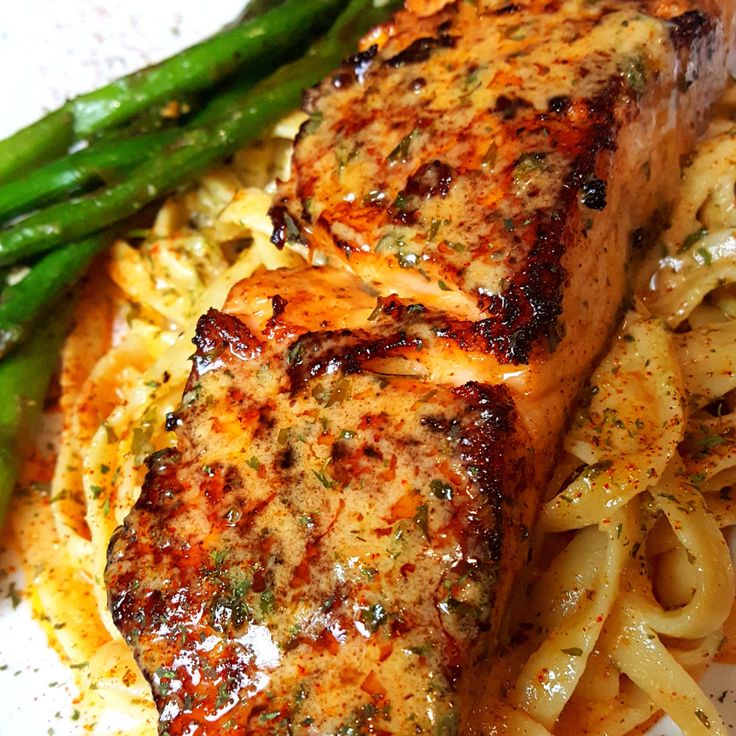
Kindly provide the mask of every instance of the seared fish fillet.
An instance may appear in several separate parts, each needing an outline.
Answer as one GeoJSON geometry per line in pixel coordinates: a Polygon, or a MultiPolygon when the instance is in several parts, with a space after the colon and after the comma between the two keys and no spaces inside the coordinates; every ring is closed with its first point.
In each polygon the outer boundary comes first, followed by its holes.
{"type": "Polygon", "coordinates": [[[212,310],[198,322],[193,372],[176,416],[177,448],[152,455],[140,500],[111,543],[106,578],[114,621],[132,647],[160,708],[160,731],[171,736],[202,734],[455,734],[487,726],[476,713],[506,604],[571,405],[613,329],[624,293],[629,246],[674,198],[680,163],[733,64],[734,2],[560,1],[480,2],[416,3],[369,36],[362,51],[307,96],[309,118],[296,143],[293,175],[274,204],[274,243],[303,248],[315,265],[298,272],[269,272],[236,285],[222,311],[212,310]]]}

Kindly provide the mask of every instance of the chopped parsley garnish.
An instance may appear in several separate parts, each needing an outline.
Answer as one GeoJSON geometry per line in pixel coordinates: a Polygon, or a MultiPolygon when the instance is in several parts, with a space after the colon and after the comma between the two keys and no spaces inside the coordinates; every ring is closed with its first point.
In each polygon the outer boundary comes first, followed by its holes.
{"type": "Polygon", "coordinates": [[[441,500],[452,500],[453,489],[450,484],[440,479],[433,479],[430,484],[430,489],[435,497],[441,500]]]}
{"type": "Polygon", "coordinates": [[[564,648],[560,650],[565,654],[576,657],[582,656],[583,652],[581,648],[577,647],[570,648],[564,648]]]}
{"type": "Polygon", "coordinates": [[[414,517],[414,521],[421,531],[425,539],[429,540],[429,532],[428,509],[427,504],[423,504],[418,507],[414,517]]]}
{"type": "Polygon", "coordinates": [[[689,250],[692,246],[703,238],[708,234],[708,230],[705,228],[701,228],[686,236],[679,251],[681,253],[689,250]]]}
{"type": "Polygon", "coordinates": [[[329,463],[329,459],[320,470],[312,470],[315,476],[324,487],[328,489],[332,488],[334,485],[334,481],[326,475],[326,469],[329,463]]]}
{"type": "Polygon", "coordinates": [[[418,130],[415,128],[401,140],[393,150],[388,155],[387,160],[392,163],[399,161],[405,162],[407,159],[409,154],[412,141],[418,136],[418,130]]]}
{"type": "Polygon", "coordinates": [[[706,728],[710,729],[710,723],[709,719],[705,713],[701,709],[697,708],[695,710],[695,715],[698,719],[706,728]]]}
{"type": "Polygon", "coordinates": [[[275,609],[275,600],[274,593],[270,590],[266,590],[261,593],[260,598],[260,604],[261,612],[265,615],[269,615],[274,613],[275,609]]]}
{"type": "Polygon", "coordinates": [[[699,257],[706,266],[712,265],[713,259],[711,253],[705,248],[701,247],[696,252],[699,257]]]}

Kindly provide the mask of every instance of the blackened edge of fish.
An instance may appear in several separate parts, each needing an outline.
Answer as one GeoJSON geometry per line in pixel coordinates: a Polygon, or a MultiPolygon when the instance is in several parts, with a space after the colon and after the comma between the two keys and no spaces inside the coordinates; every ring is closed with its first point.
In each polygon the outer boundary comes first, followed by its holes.
{"type": "Polygon", "coordinates": [[[399,53],[383,62],[385,65],[392,68],[396,68],[411,64],[426,62],[434,51],[440,49],[454,48],[457,41],[456,37],[441,32],[437,37],[426,37],[417,39],[405,49],[399,53]]]}
{"type": "Polygon", "coordinates": [[[337,89],[343,89],[357,82],[362,84],[378,52],[378,47],[374,44],[364,51],[355,54],[344,61],[341,68],[332,76],[332,85],[337,89]]]}
{"type": "MultiPolygon", "coordinates": [[[[171,491],[178,486],[177,469],[182,456],[176,448],[168,448],[149,457],[146,461],[147,471],[141,493],[133,508],[150,514],[165,513],[167,508],[171,506],[174,496],[171,491]]],[[[108,603],[114,623],[123,634],[129,644],[137,637],[136,622],[142,622],[151,611],[141,610],[136,576],[132,573],[126,573],[120,576],[113,595],[112,589],[108,588],[108,603]]],[[[112,564],[117,550],[137,543],[136,536],[133,526],[133,517],[129,515],[122,526],[117,529],[109,541],[107,552],[108,565],[112,564]]],[[[147,600],[152,610],[163,604],[163,599],[156,600],[154,595],[147,600]]]]}
{"type": "Polygon", "coordinates": [[[583,153],[574,159],[568,172],[560,199],[551,212],[537,211],[534,226],[536,230],[535,241],[522,267],[513,277],[504,293],[479,299],[480,308],[492,315],[452,334],[460,345],[476,345],[479,337],[487,350],[495,355],[500,362],[511,364],[527,364],[537,344],[547,345],[564,328],[557,322],[562,313],[563,289],[567,275],[562,265],[571,214],[584,206],[597,211],[605,207],[606,184],[595,176],[601,153],[615,149],[619,125],[620,108],[625,82],[619,78],[613,78],[602,95],[589,103],[591,122],[586,142],[582,147],[583,153]]]}
{"type": "Polygon", "coordinates": [[[412,335],[403,328],[386,330],[384,334],[373,334],[367,331],[358,331],[344,330],[306,333],[290,346],[287,361],[287,371],[291,381],[291,393],[294,395],[305,389],[311,380],[323,375],[340,371],[346,374],[353,374],[361,372],[365,363],[372,359],[386,357],[399,351],[424,349],[424,341],[420,338],[412,335]]]}
{"type": "Polygon", "coordinates": [[[714,19],[701,10],[692,10],[670,19],[670,36],[675,47],[679,51],[690,49],[699,41],[712,35],[715,30],[714,19]]]}
{"type": "Polygon", "coordinates": [[[193,374],[199,374],[214,360],[219,357],[226,351],[243,360],[250,360],[261,352],[261,344],[248,329],[243,322],[233,315],[211,308],[198,321],[195,336],[192,341],[197,348],[194,358],[194,369],[193,374]]]}

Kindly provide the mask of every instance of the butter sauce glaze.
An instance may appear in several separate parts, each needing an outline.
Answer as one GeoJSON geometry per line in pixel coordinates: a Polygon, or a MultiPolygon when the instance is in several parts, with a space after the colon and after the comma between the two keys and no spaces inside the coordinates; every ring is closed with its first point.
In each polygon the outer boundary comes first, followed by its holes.
{"type": "Polygon", "coordinates": [[[193,370],[179,410],[170,419],[178,446],[153,455],[139,501],[111,543],[106,577],[112,615],[153,687],[162,734],[309,734],[313,736],[474,733],[487,726],[486,680],[508,598],[571,405],[613,329],[625,288],[626,264],[631,236],[674,199],[680,161],[726,81],[734,35],[733,2],[557,1],[479,2],[416,3],[367,37],[364,48],[306,97],[310,118],[297,139],[292,179],[282,184],[273,211],[275,245],[300,244],[321,267],[265,273],[235,285],[222,311],[212,310],[199,320],[193,370]]]}

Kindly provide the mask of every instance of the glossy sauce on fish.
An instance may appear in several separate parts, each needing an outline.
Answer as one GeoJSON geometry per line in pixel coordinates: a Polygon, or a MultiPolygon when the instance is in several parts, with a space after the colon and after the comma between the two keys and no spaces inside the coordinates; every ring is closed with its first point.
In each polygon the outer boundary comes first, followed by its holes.
{"type": "Polygon", "coordinates": [[[178,447],[152,456],[140,500],[111,544],[107,576],[112,614],[150,682],[161,713],[162,734],[452,734],[470,730],[508,598],[572,402],[614,327],[624,293],[629,247],[673,198],[681,159],[725,81],[734,32],[730,3],[552,2],[519,3],[461,2],[401,13],[368,37],[362,50],[307,96],[309,118],[296,143],[292,179],[283,184],[273,208],[275,246],[303,247],[316,267],[267,273],[236,285],[222,311],[212,310],[198,322],[194,367],[180,410],[169,419],[178,434],[178,447]]]}

